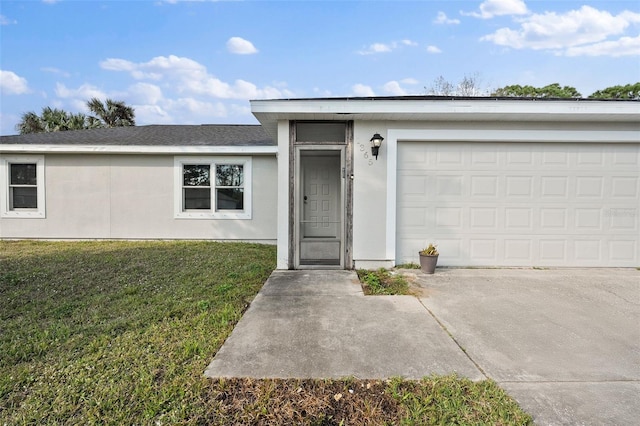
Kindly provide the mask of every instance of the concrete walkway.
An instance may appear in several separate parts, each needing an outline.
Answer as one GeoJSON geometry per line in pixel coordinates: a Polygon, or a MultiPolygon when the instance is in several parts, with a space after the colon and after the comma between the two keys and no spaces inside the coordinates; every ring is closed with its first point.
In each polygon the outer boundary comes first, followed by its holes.
{"type": "Polygon", "coordinates": [[[204,374],[211,377],[310,378],[339,378],[349,376],[360,378],[383,378],[397,376],[418,379],[431,373],[444,374],[455,372],[473,379],[480,379],[484,377],[416,298],[411,296],[364,296],[355,271],[275,271],[267,281],[204,374]]]}
{"type": "Polygon", "coordinates": [[[537,425],[637,425],[640,414],[640,271],[633,269],[570,269],[538,270],[528,269],[443,269],[433,276],[418,274],[417,278],[426,293],[421,299],[425,305],[443,324],[485,373],[515,398],[526,411],[532,414],[537,425]]]}
{"type": "Polygon", "coordinates": [[[640,272],[633,269],[439,269],[435,275],[407,272],[423,290],[422,296],[364,296],[354,271],[275,271],[267,282],[205,372],[209,377],[314,378],[336,378],[350,376],[361,378],[383,378],[398,376],[415,379],[432,374],[457,374],[476,380],[491,378],[505,388],[540,425],[577,424],[633,425],[640,416],[640,319],[640,272]]]}

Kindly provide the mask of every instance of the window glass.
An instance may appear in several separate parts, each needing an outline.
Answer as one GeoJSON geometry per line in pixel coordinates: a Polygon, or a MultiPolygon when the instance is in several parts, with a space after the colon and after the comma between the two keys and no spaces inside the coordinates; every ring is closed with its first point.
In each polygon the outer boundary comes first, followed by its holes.
{"type": "Polygon", "coordinates": [[[188,210],[195,209],[211,209],[211,194],[209,188],[184,188],[184,209],[188,210]]]}
{"type": "Polygon", "coordinates": [[[44,190],[45,186],[45,160],[43,155],[20,155],[22,156],[10,157],[0,156],[0,181],[5,187],[0,189],[4,194],[0,199],[0,217],[17,218],[46,218],[45,209],[46,199],[44,190]]]}
{"type": "Polygon", "coordinates": [[[9,210],[20,209],[37,209],[37,187],[36,164],[24,164],[14,163],[10,165],[10,179],[9,190],[10,194],[9,205],[9,210]]]}
{"type": "Polygon", "coordinates": [[[183,206],[184,210],[211,210],[210,172],[210,165],[201,165],[185,164],[183,167],[183,206]]]}
{"type": "Polygon", "coordinates": [[[217,196],[217,210],[244,210],[244,190],[240,188],[229,189],[223,188],[219,188],[216,190],[217,196]]]}
{"type": "Polygon", "coordinates": [[[216,166],[216,210],[244,210],[244,194],[243,185],[244,181],[243,172],[243,165],[233,164],[220,164],[216,166]]]}
{"type": "Polygon", "coordinates": [[[184,186],[210,186],[210,165],[184,165],[183,170],[183,182],[184,186]]]}
{"type": "Polygon", "coordinates": [[[243,165],[217,165],[216,170],[216,186],[225,186],[238,187],[243,185],[243,165]]]}
{"type": "Polygon", "coordinates": [[[11,187],[10,190],[10,209],[33,209],[37,208],[37,187],[11,187]]]}
{"type": "Polygon", "coordinates": [[[252,159],[248,156],[190,157],[174,157],[174,196],[175,201],[174,212],[176,218],[209,219],[251,219],[252,198],[251,200],[252,159]]]}
{"type": "Polygon", "coordinates": [[[11,164],[11,180],[10,185],[37,185],[36,172],[36,164],[11,164]]]}
{"type": "Polygon", "coordinates": [[[323,122],[296,122],[296,141],[301,142],[333,142],[344,143],[346,138],[346,123],[342,122],[323,122]]]}

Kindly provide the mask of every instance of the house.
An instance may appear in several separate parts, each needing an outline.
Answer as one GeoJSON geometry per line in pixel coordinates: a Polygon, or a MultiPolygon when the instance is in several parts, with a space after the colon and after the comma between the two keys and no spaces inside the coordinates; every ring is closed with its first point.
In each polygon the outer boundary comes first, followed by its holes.
{"type": "Polygon", "coordinates": [[[370,268],[417,261],[417,251],[430,242],[438,243],[441,266],[543,266],[634,267],[640,265],[640,105],[639,101],[555,100],[496,98],[453,98],[409,96],[395,97],[253,100],[250,107],[261,126],[151,126],[1,137],[0,145],[0,238],[97,239],[201,239],[256,241],[277,244],[277,268],[370,268]],[[376,156],[370,145],[381,142],[376,156]]]}

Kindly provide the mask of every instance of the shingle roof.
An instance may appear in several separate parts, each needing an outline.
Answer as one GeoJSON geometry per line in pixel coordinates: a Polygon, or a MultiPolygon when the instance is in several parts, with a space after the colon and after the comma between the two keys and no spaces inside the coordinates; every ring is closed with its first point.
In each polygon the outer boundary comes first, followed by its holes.
{"type": "Polygon", "coordinates": [[[276,146],[275,140],[271,139],[260,125],[150,125],[148,126],[137,126],[54,132],[7,136],[0,136],[0,144],[51,145],[66,145],[149,146],[276,146]]]}

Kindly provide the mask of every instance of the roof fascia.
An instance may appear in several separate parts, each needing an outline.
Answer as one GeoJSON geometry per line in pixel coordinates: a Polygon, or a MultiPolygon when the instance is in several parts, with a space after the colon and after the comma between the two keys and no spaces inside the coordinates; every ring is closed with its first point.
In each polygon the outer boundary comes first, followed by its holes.
{"type": "Polygon", "coordinates": [[[47,145],[25,144],[6,144],[0,146],[0,153],[34,153],[77,154],[214,154],[237,155],[275,155],[277,152],[277,146],[146,146],[108,145],[47,145]]]}
{"type": "Polygon", "coordinates": [[[380,114],[382,119],[387,113],[396,116],[404,114],[458,114],[462,113],[471,114],[521,114],[531,115],[540,114],[565,114],[569,115],[592,114],[610,115],[615,114],[632,115],[636,117],[640,116],[640,109],[638,103],[634,102],[583,101],[511,100],[490,99],[440,100],[377,100],[364,99],[318,100],[292,100],[251,100],[252,113],[294,114],[380,114]]]}

